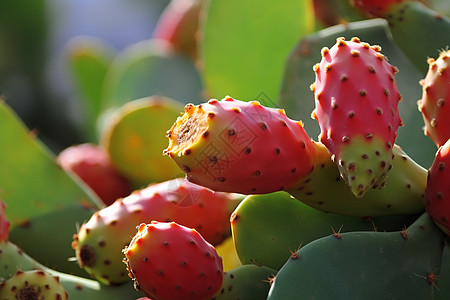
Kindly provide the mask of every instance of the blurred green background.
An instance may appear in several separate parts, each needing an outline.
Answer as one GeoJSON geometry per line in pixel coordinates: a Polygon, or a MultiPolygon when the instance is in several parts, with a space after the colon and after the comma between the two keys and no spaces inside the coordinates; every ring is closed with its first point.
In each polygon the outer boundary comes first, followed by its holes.
{"type": "Polygon", "coordinates": [[[1,0],[0,5],[0,93],[8,105],[12,107],[29,128],[37,129],[38,135],[53,151],[58,152],[68,145],[88,140],[82,125],[87,121],[84,102],[79,98],[83,97],[69,64],[68,49],[73,39],[80,36],[92,38],[90,42],[97,42],[112,57],[134,43],[150,38],[161,13],[168,4],[168,0],[138,0],[134,1],[116,0],[63,0],[43,0],[23,1],[1,0]]]}

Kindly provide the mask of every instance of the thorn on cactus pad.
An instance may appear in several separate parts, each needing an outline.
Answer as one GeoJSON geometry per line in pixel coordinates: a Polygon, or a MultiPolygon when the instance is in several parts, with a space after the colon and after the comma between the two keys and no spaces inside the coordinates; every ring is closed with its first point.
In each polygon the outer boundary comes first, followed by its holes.
{"type": "Polygon", "coordinates": [[[407,240],[408,239],[408,235],[406,226],[405,225],[403,229],[400,233],[403,239],[407,240]]]}
{"type": "Polygon", "coordinates": [[[336,232],[334,228],[331,225],[331,228],[333,232],[333,235],[332,233],[333,237],[337,238],[335,239],[340,239],[342,238],[341,231],[343,227],[343,223],[337,232],[336,232]]]}

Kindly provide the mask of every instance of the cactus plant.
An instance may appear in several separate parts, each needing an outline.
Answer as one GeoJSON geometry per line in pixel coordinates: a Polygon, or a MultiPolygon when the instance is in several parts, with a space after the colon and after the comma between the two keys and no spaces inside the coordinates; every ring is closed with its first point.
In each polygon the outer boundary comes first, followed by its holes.
{"type": "MultiPolygon", "coordinates": [[[[185,57],[161,35],[161,27],[142,41],[133,41],[115,56],[103,40],[81,37],[72,40],[65,49],[72,77],[70,99],[43,92],[29,78],[44,80],[54,69],[52,64],[40,72],[34,68],[47,62],[20,56],[30,52],[42,58],[41,48],[30,44],[42,35],[28,34],[27,49],[15,49],[21,43],[13,39],[26,27],[4,26],[21,23],[5,1],[0,4],[0,93],[5,100],[0,105],[0,286],[7,287],[14,274],[47,274],[57,277],[71,299],[284,299],[311,298],[330,299],[369,298],[448,299],[450,295],[450,255],[446,172],[448,146],[446,101],[449,90],[447,68],[450,22],[445,0],[314,0],[249,2],[198,0],[190,39],[197,51],[193,57],[185,57]],[[105,147],[114,164],[131,182],[136,191],[105,207],[93,188],[57,164],[56,156],[73,138],[105,147]],[[24,123],[11,110],[17,107],[17,91],[24,104],[20,109],[36,116],[24,123]],[[195,249],[181,242],[187,237],[204,246],[195,249]],[[215,201],[221,195],[229,200],[215,201]]],[[[64,78],[50,78],[48,86],[65,89],[64,78]]],[[[174,7],[161,0],[161,9],[167,4],[167,12],[174,7]]],[[[19,5],[20,17],[29,13],[19,5]]],[[[193,2],[173,0],[172,4],[193,2]]]]}

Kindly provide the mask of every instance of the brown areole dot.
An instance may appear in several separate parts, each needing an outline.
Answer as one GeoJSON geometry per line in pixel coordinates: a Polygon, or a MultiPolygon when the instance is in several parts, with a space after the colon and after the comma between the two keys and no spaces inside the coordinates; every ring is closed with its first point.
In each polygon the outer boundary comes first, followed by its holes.
{"type": "Polygon", "coordinates": [[[334,111],[338,106],[335,99],[334,98],[331,102],[331,107],[334,111]]]}

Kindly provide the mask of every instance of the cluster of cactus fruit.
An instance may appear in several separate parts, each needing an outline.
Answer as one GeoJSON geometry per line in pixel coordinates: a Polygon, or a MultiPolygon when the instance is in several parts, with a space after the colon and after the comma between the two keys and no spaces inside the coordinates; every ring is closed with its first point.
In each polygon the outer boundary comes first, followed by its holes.
{"type": "MultiPolygon", "coordinates": [[[[379,45],[372,45],[357,36],[350,38],[338,37],[334,45],[324,45],[320,52],[321,60],[310,66],[310,71],[315,77],[309,99],[316,107],[309,113],[321,128],[317,140],[311,137],[301,120],[295,120],[287,116],[287,109],[268,107],[257,101],[243,101],[227,96],[221,100],[211,99],[204,103],[182,105],[168,98],[157,96],[131,101],[119,109],[104,126],[100,145],[88,144],[74,145],[59,154],[54,161],[78,183],[93,191],[101,203],[98,209],[84,205],[81,211],[89,216],[82,224],[78,224],[70,245],[76,265],[89,278],[58,271],[37,261],[10,240],[10,223],[7,218],[9,208],[0,199],[0,299],[151,299],[156,300],[197,299],[447,299],[450,295],[450,143],[450,50],[441,50],[437,58],[428,58],[428,72],[420,83],[423,93],[416,110],[423,116],[424,132],[437,147],[433,163],[427,168],[414,161],[397,141],[403,122],[399,105],[404,100],[397,85],[397,72],[403,71],[391,64],[379,45]]],[[[430,13],[414,2],[357,0],[351,3],[366,14],[397,22],[396,15],[430,13]]],[[[450,28],[450,20],[440,15],[438,27],[450,28]]],[[[423,48],[411,51],[411,60],[423,48]]],[[[190,56],[198,52],[190,48],[190,56]]],[[[79,213],[73,209],[67,215],[79,213]]]]}

